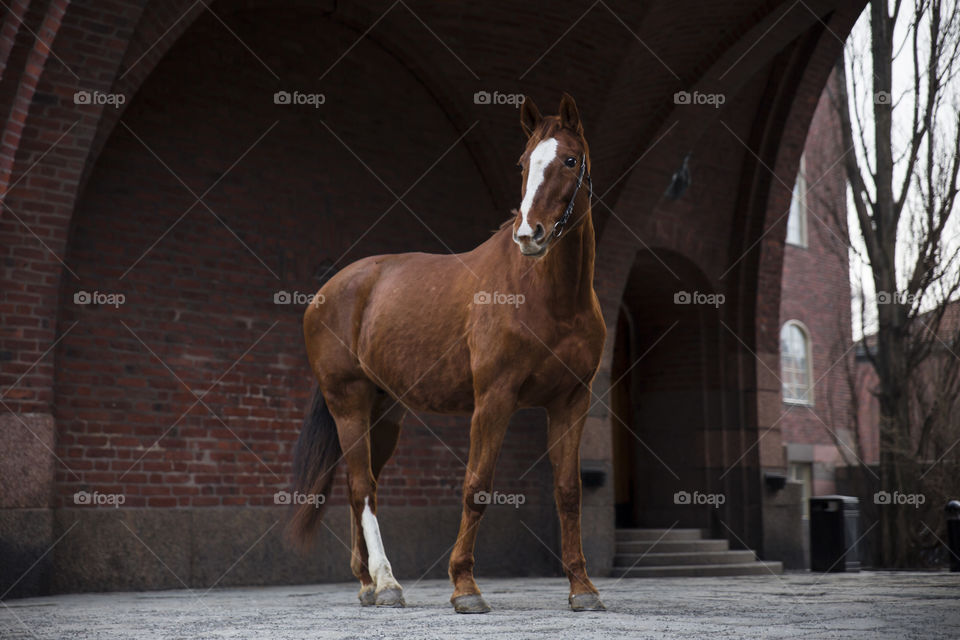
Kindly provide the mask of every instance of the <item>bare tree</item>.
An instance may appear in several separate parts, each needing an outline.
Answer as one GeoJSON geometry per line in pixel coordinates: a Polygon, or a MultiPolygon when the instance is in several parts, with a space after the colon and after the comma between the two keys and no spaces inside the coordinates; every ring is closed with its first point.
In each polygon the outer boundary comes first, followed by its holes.
{"type": "Polygon", "coordinates": [[[872,0],[869,9],[869,47],[853,38],[837,66],[838,80],[833,98],[839,116],[852,211],[848,246],[863,267],[861,290],[874,291],[874,296],[860,295],[861,349],[877,377],[873,391],[879,406],[879,485],[888,492],[924,496],[924,511],[911,504],[891,504],[879,509],[879,560],[883,566],[900,567],[923,563],[924,547],[936,544],[939,513],[957,470],[957,424],[959,323],[954,304],[960,283],[957,219],[954,213],[960,167],[960,114],[956,91],[960,59],[960,4],[954,1],[914,0],[912,7],[901,1],[872,0]]]}

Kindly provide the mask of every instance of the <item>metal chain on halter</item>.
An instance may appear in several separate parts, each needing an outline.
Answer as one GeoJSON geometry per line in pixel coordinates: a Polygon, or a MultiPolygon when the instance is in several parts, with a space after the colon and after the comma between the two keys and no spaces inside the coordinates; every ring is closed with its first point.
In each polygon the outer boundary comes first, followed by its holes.
{"type": "MultiPolygon", "coordinates": [[[[580,162],[580,168],[574,193],[569,202],[564,213],[561,217],[555,224],[553,233],[555,237],[559,238],[573,211],[575,204],[575,200],[584,179],[586,168],[585,154],[582,154],[580,162]]],[[[592,180],[589,174],[585,174],[588,182],[589,194],[588,205],[592,203],[592,180]]]]}

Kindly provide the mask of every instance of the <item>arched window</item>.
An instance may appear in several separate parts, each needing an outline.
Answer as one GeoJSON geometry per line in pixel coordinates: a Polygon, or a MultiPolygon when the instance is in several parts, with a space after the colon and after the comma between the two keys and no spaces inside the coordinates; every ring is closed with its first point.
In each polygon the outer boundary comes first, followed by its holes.
{"type": "Polygon", "coordinates": [[[813,405],[813,400],[811,351],[809,334],[805,327],[798,321],[792,320],[784,324],[780,333],[781,363],[781,371],[783,402],[792,404],[813,405]]]}
{"type": "Polygon", "coordinates": [[[805,175],[805,158],[801,155],[800,166],[795,182],[792,194],[788,218],[786,243],[801,247],[808,247],[807,224],[807,185],[805,175]]]}

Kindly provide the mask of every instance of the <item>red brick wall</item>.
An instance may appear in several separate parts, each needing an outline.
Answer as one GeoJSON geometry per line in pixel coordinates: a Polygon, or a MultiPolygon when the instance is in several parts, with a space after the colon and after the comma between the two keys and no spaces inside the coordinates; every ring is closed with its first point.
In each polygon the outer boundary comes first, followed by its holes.
{"type": "MultiPolygon", "coordinates": [[[[67,263],[80,279],[63,281],[59,326],[71,329],[57,346],[57,452],[69,467],[58,470],[58,492],[66,502],[77,489],[124,492],[128,506],[188,506],[273,504],[272,493],[288,484],[291,452],[311,385],[300,328],[303,305],[275,305],[276,291],[315,292],[328,262],[343,266],[362,255],[403,250],[465,250],[484,240],[501,219],[464,146],[457,144],[404,200],[429,229],[400,203],[378,222],[395,198],[326,128],[324,122],[397,194],[403,194],[459,137],[421,87],[381,49],[363,42],[336,73],[335,89],[320,108],[273,104],[273,91],[300,89],[316,51],[309,49],[283,58],[285,83],[255,69],[237,76],[233,62],[250,54],[209,16],[203,16],[165,58],[131,104],[106,145],[77,208],[67,263]],[[73,304],[80,291],[123,294],[126,303],[118,307],[73,304]],[[205,193],[262,134],[263,138],[212,190],[200,205],[178,177],[197,195],[205,193]],[[351,117],[377,103],[377,119],[351,117]],[[226,88],[215,81],[228,73],[233,80],[226,88]],[[200,405],[186,387],[205,397],[200,405]]],[[[397,457],[387,468],[382,485],[383,504],[458,504],[468,440],[466,419],[424,418],[439,439],[417,420],[409,417],[397,457]]],[[[279,17],[261,22],[242,37],[277,66],[283,37],[319,46],[348,46],[353,34],[341,29],[320,40],[295,19],[279,17]]],[[[528,417],[513,428],[497,473],[502,482],[514,485],[544,449],[541,419],[528,417]]],[[[524,484],[543,486],[544,463],[524,484]]],[[[522,137],[517,128],[513,145],[519,154],[522,137]]]]}
{"type": "Polygon", "coordinates": [[[808,330],[812,348],[813,406],[783,406],[783,442],[827,446],[815,449],[818,453],[815,462],[832,466],[837,453],[830,450],[836,435],[849,440],[851,401],[851,383],[855,356],[851,350],[851,319],[849,269],[847,252],[843,239],[846,222],[846,180],[842,161],[843,149],[835,110],[826,89],[819,101],[804,147],[807,188],[807,211],[808,247],[785,244],[780,312],[780,326],[791,320],[801,321],[808,330]]]}
{"type": "Polygon", "coordinates": [[[879,405],[874,394],[877,386],[878,380],[875,370],[866,357],[857,357],[856,365],[857,379],[856,389],[857,401],[857,424],[859,429],[860,445],[863,460],[870,464],[875,464],[879,462],[879,436],[880,414],[879,405]]]}

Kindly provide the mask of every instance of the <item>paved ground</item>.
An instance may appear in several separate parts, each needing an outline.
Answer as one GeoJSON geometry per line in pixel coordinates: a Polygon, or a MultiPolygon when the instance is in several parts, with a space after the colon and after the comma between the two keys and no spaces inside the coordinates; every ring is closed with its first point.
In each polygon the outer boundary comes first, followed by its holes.
{"type": "Polygon", "coordinates": [[[566,580],[554,578],[488,579],[480,581],[493,612],[482,616],[456,615],[448,603],[450,588],[446,581],[430,580],[407,586],[405,610],[359,608],[353,583],[217,590],[67,595],[8,601],[0,606],[0,638],[201,638],[270,640],[284,638],[404,638],[497,638],[501,640],[525,638],[884,638],[960,638],[960,574],[864,572],[859,574],[814,575],[801,573],[759,577],[596,580],[609,612],[576,614],[566,609],[566,580]]]}

